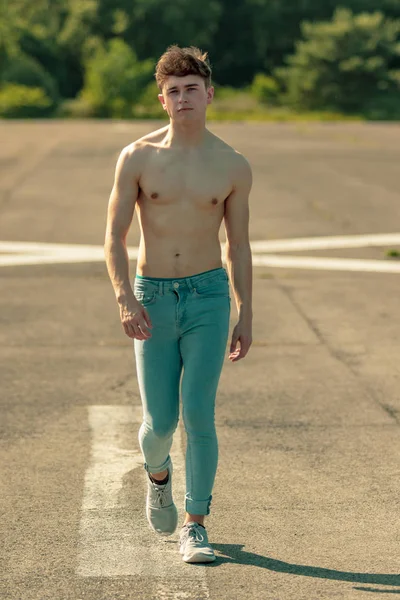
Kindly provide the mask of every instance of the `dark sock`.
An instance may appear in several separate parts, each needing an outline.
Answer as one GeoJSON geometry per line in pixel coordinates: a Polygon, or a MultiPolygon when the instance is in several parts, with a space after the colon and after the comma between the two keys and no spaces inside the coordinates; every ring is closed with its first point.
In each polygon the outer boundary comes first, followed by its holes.
{"type": "Polygon", "coordinates": [[[196,523],[201,526],[205,529],[206,529],[205,526],[200,523],[196,523]]]}
{"type": "Polygon", "coordinates": [[[169,479],[169,472],[168,472],[166,477],[162,480],[155,480],[149,473],[150,478],[152,482],[158,485],[163,485],[167,483],[169,479]]]}

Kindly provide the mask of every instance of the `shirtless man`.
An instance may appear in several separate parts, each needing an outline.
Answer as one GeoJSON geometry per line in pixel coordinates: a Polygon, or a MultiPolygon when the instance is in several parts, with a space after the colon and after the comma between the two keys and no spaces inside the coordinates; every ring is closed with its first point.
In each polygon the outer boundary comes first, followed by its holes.
{"type": "Polygon", "coordinates": [[[206,55],[196,48],[171,46],[157,62],[156,79],[160,92],[159,99],[170,120],[168,125],[141,138],[123,149],[117,162],[114,183],[109,202],[105,244],[106,263],[119,307],[121,321],[126,335],[133,339],[139,388],[143,407],[143,422],[139,430],[139,442],[143,454],[148,488],[145,513],[152,529],[162,535],[171,535],[177,527],[177,510],[172,497],[172,461],[169,453],[179,417],[179,402],[182,397],[182,413],[187,436],[185,518],[180,534],[179,546],[184,562],[210,562],[216,559],[204,526],[204,517],[209,514],[218,457],[218,446],[214,419],[215,399],[228,339],[230,308],[229,279],[232,285],[238,313],[238,321],[232,332],[229,359],[234,363],[246,356],[252,341],[252,260],[248,234],[249,212],[248,198],[252,182],[251,170],[245,158],[206,128],[206,107],[212,102],[214,89],[211,85],[211,69],[206,55]],[[141,236],[133,289],[130,283],[126,238],[136,206],[141,236]],[[223,218],[226,231],[226,261],[228,272],[222,267],[219,231],[223,218]]]}

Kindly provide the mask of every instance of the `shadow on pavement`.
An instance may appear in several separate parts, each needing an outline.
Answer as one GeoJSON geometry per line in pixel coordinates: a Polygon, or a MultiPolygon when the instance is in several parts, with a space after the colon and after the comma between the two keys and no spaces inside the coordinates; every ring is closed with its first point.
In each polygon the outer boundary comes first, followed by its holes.
{"type": "MultiPolygon", "coordinates": [[[[223,563],[231,562],[239,564],[252,565],[272,571],[325,579],[371,584],[400,586],[400,575],[393,574],[362,573],[341,571],[330,569],[312,566],[294,564],[285,562],[243,550],[244,544],[220,544],[212,542],[212,546],[219,554],[215,562],[206,566],[211,567],[216,567],[223,563]]],[[[370,588],[356,587],[353,589],[378,593],[395,593],[400,594],[400,589],[393,590],[370,588]]]]}
{"type": "Polygon", "coordinates": [[[389,590],[385,589],[369,588],[357,587],[352,588],[359,591],[378,593],[395,594],[400,594],[400,590],[389,590]]]}

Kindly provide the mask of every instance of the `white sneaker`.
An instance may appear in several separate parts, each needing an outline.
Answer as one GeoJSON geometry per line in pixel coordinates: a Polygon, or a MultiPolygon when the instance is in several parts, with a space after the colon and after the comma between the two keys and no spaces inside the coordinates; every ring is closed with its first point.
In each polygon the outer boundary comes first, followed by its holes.
{"type": "Polygon", "coordinates": [[[208,541],[207,530],[196,522],[189,522],[181,528],[179,544],[180,546],[180,552],[184,561],[188,563],[204,563],[213,562],[216,558],[213,550],[208,541]]]}
{"type": "Polygon", "coordinates": [[[173,501],[172,494],[172,475],[173,469],[172,462],[168,468],[169,474],[168,482],[164,485],[160,485],[151,481],[148,472],[147,474],[148,488],[146,504],[146,513],[147,519],[152,529],[160,535],[168,536],[174,533],[176,529],[178,521],[178,512],[176,506],[173,501]]]}

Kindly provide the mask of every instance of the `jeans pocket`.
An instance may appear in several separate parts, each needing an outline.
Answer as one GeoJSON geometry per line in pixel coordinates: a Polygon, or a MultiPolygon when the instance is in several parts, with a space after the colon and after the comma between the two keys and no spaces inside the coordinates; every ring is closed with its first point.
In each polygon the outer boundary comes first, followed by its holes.
{"type": "Polygon", "coordinates": [[[135,290],[134,294],[137,300],[145,307],[155,303],[157,295],[155,290],[135,290]]]}
{"type": "Polygon", "coordinates": [[[200,282],[195,285],[193,289],[195,296],[201,298],[229,298],[229,286],[228,282],[224,279],[220,279],[212,281],[207,282],[207,281],[200,282]]]}

